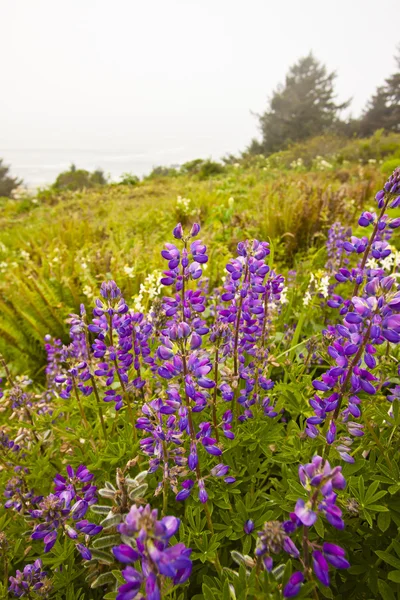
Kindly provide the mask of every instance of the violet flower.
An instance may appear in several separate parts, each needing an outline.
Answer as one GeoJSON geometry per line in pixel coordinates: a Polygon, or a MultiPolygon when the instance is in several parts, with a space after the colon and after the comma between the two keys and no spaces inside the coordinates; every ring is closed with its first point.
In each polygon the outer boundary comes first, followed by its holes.
{"type": "Polygon", "coordinates": [[[161,598],[164,586],[170,578],[175,585],[184,583],[190,576],[192,569],[192,563],[190,559],[191,549],[187,548],[181,543],[170,546],[170,540],[178,531],[181,521],[175,517],[168,516],[158,520],[158,510],[151,510],[150,505],[138,507],[134,505],[118,527],[123,543],[113,548],[113,553],[117,560],[128,565],[140,562],[140,571],[129,565],[121,572],[126,582],[118,588],[117,600],[132,600],[142,589],[145,593],[147,598],[161,598]]]}

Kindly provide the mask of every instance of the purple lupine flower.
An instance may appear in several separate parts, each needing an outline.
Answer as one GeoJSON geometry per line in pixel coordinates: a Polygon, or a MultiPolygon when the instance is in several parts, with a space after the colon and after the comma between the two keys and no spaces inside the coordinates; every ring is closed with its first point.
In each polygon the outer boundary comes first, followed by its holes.
{"type": "Polygon", "coordinates": [[[254,529],[254,521],[253,521],[250,519],[248,519],[245,523],[243,529],[246,534],[251,534],[254,529]]]}
{"type": "MultiPolygon", "coordinates": [[[[328,369],[320,378],[313,381],[313,388],[319,392],[309,403],[314,410],[314,416],[307,418],[306,433],[313,438],[319,435],[317,425],[323,425],[329,418],[329,424],[326,434],[326,440],[329,445],[340,443],[340,437],[337,441],[338,421],[344,423],[350,435],[358,437],[363,435],[363,427],[352,420],[362,415],[360,394],[365,393],[371,395],[377,393],[374,383],[379,379],[372,372],[377,364],[374,355],[377,351],[376,347],[387,341],[393,343],[400,342],[400,308],[400,293],[394,288],[394,279],[390,277],[376,276],[369,279],[364,288],[365,295],[354,296],[346,309],[342,323],[334,327],[330,326],[323,332],[329,342],[328,353],[335,365],[328,369]]],[[[349,460],[349,455],[346,451],[342,458],[349,460]]],[[[337,298],[339,307],[343,303],[342,299],[337,298]]]]}
{"type": "Polygon", "coordinates": [[[137,507],[135,504],[118,527],[119,532],[126,538],[130,538],[130,545],[125,543],[113,548],[113,553],[116,559],[126,564],[141,562],[141,572],[130,566],[121,571],[126,583],[118,588],[117,600],[129,600],[136,596],[143,585],[147,598],[161,598],[164,581],[171,579],[174,585],[184,583],[190,576],[192,568],[192,563],[190,559],[191,550],[180,543],[169,547],[170,540],[178,531],[181,521],[175,517],[167,516],[158,521],[158,510],[151,510],[150,505],[137,507]]]}
{"type": "Polygon", "coordinates": [[[283,591],[283,598],[291,598],[296,596],[300,592],[301,586],[304,581],[304,574],[298,571],[292,574],[290,578],[283,591]]]}
{"type": "Polygon", "coordinates": [[[262,531],[258,532],[258,539],[255,553],[257,561],[261,561],[266,571],[271,571],[273,564],[272,554],[277,554],[283,551],[295,558],[300,560],[304,568],[304,573],[300,572],[293,574],[283,592],[284,597],[293,597],[298,594],[305,577],[310,578],[310,571],[308,565],[309,556],[312,556],[312,567],[316,576],[323,585],[329,586],[329,565],[338,568],[346,568],[350,566],[345,557],[345,552],[341,547],[334,544],[326,543],[322,546],[306,537],[307,548],[302,548],[304,557],[289,536],[300,527],[307,529],[313,526],[321,512],[332,525],[339,529],[343,528],[344,524],[341,518],[341,511],[336,505],[336,495],[333,490],[341,490],[345,488],[346,483],[339,467],[331,468],[328,462],[316,455],[310,463],[299,466],[299,480],[308,492],[308,500],[299,499],[296,504],[295,511],[289,515],[289,519],[282,523],[278,521],[266,522],[262,531]]]}
{"type": "Polygon", "coordinates": [[[42,539],[44,543],[44,551],[49,552],[55,544],[59,534],[63,534],[74,540],[76,547],[84,559],[88,560],[92,557],[90,552],[79,540],[79,536],[95,536],[103,529],[100,525],[96,525],[82,519],[85,515],[89,506],[97,501],[96,488],[91,483],[93,476],[84,465],[80,465],[75,472],[71,466],[67,466],[67,477],[57,475],[54,480],[55,493],[50,494],[38,503],[37,508],[29,511],[31,516],[35,520],[40,520],[40,523],[35,526],[31,535],[31,539],[42,539]]]}
{"type": "Polygon", "coordinates": [[[26,565],[23,570],[24,571],[17,570],[15,576],[11,576],[9,579],[10,584],[8,591],[12,594],[17,597],[27,596],[32,598],[32,594],[37,594],[41,597],[46,598],[50,595],[52,588],[51,582],[47,575],[47,572],[42,570],[42,561],[38,558],[34,563],[26,565]]]}
{"type": "Polygon", "coordinates": [[[13,508],[17,512],[23,514],[29,512],[37,507],[37,504],[42,500],[42,496],[38,496],[35,494],[33,489],[29,489],[25,480],[25,476],[28,472],[28,469],[21,469],[15,468],[16,474],[5,484],[4,495],[6,499],[4,506],[7,509],[13,508]]]}
{"type": "Polygon", "coordinates": [[[313,553],[313,569],[315,574],[322,584],[328,587],[330,583],[329,574],[329,566],[327,561],[321,552],[316,549],[313,553]]]}

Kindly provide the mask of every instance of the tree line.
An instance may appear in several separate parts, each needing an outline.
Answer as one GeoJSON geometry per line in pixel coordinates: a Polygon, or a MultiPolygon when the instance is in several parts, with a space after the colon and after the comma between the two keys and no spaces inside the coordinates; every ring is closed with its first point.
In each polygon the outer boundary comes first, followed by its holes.
{"type": "Polygon", "coordinates": [[[267,155],[285,149],[291,144],[323,133],[333,133],[347,136],[367,137],[380,128],[388,132],[400,132],[400,45],[395,59],[397,68],[395,73],[386,79],[383,85],[378,87],[359,118],[342,119],[341,115],[345,109],[349,107],[351,100],[338,104],[335,100],[336,96],[334,84],[337,76],[336,72],[328,72],[327,68],[310,53],[306,56],[301,58],[289,68],[284,84],[279,85],[272,94],[265,112],[258,116],[261,135],[261,140],[253,139],[248,149],[249,153],[267,155]]]}

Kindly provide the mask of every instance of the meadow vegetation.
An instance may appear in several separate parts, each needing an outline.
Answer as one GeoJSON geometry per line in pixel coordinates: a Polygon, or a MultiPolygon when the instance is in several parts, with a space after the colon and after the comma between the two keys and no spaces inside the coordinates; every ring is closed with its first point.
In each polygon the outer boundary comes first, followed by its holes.
{"type": "Polygon", "coordinates": [[[357,139],[325,134],[267,156],[248,153],[219,162],[195,160],[178,169],[158,168],[142,180],[126,173],[117,184],[74,168],[33,196],[0,199],[0,357],[1,369],[0,484],[5,496],[0,512],[0,596],[61,599],[240,600],[270,598],[396,599],[400,593],[399,349],[400,335],[399,248],[400,196],[400,134],[378,132],[369,138],[357,139]]]}

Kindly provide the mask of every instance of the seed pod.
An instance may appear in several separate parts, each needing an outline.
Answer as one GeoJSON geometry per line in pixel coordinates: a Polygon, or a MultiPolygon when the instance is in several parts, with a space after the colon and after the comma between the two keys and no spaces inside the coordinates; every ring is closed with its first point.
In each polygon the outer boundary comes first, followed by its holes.
{"type": "Polygon", "coordinates": [[[113,526],[114,526],[118,525],[121,521],[121,515],[119,514],[115,514],[110,511],[109,515],[100,523],[102,525],[103,529],[107,529],[113,526]]]}
{"type": "Polygon", "coordinates": [[[104,551],[96,549],[91,549],[92,555],[92,557],[96,559],[100,562],[105,564],[110,565],[114,562],[114,557],[110,554],[104,551]]]}
{"type": "Polygon", "coordinates": [[[96,514],[108,514],[110,511],[110,507],[108,506],[94,504],[90,506],[90,510],[94,512],[96,514]]]}
{"type": "Polygon", "coordinates": [[[110,482],[106,481],[105,484],[104,484],[107,489],[110,489],[116,491],[116,489],[114,485],[110,482]]]}
{"type": "Polygon", "coordinates": [[[105,585],[113,584],[115,581],[115,579],[112,573],[104,573],[100,575],[99,576],[91,585],[91,588],[96,588],[105,585]]]}
{"type": "Polygon", "coordinates": [[[134,479],[136,481],[138,485],[144,481],[144,480],[148,475],[148,471],[143,471],[139,473],[134,479]]]}
{"type": "Polygon", "coordinates": [[[117,491],[113,491],[110,489],[103,488],[99,490],[99,495],[105,498],[112,499],[114,499],[116,492],[117,491]]]}
{"type": "Polygon", "coordinates": [[[144,483],[135,488],[132,489],[129,493],[129,499],[134,500],[144,494],[148,488],[148,484],[144,483]]]}
{"type": "Polygon", "coordinates": [[[121,538],[119,534],[115,534],[115,535],[104,536],[100,538],[96,538],[93,542],[93,548],[100,549],[109,547],[114,546],[119,544],[121,538]]]}

